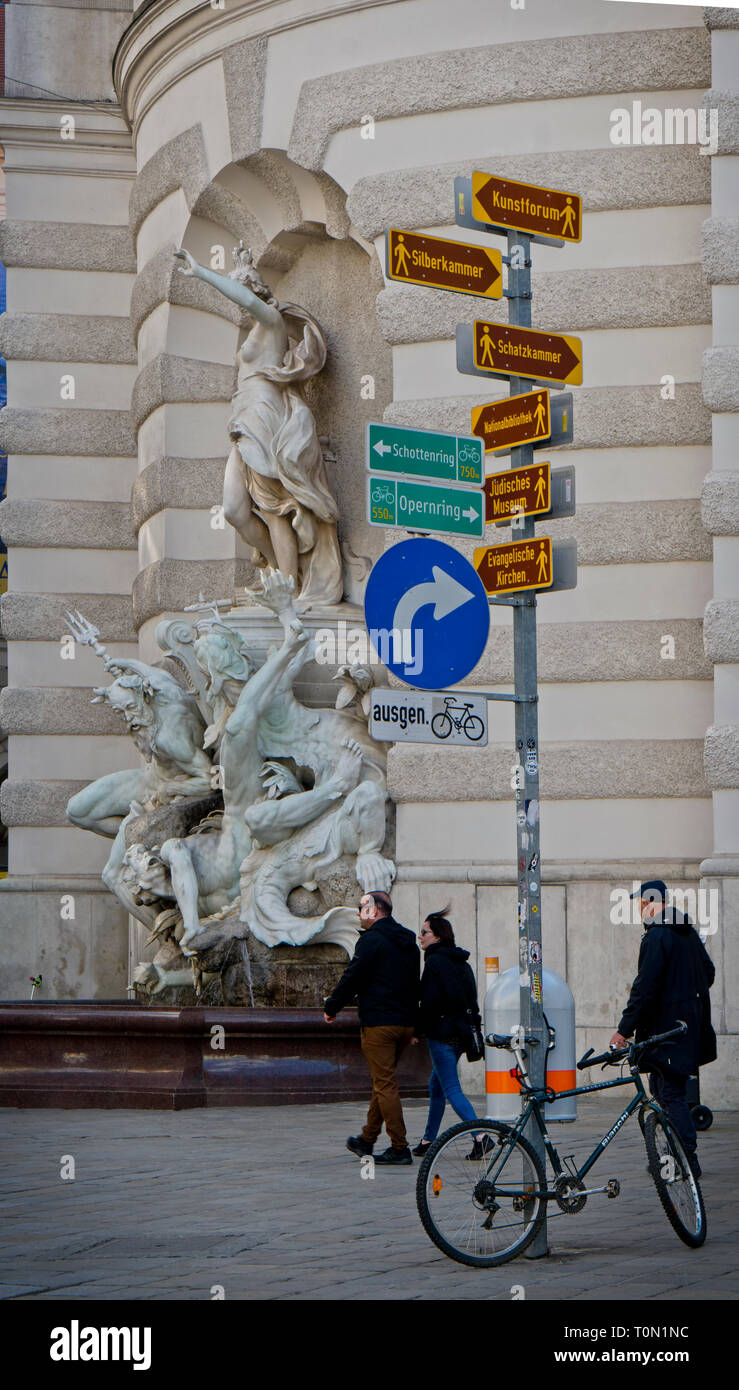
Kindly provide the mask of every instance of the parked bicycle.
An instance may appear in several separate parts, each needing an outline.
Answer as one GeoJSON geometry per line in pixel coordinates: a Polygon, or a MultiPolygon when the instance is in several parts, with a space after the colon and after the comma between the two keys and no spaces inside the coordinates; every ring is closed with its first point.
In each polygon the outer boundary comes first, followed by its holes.
{"type": "Polygon", "coordinates": [[[472,706],[471,702],[467,702],[463,705],[457,705],[452,697],[444,697],[445,709],[433,716],[431,723],[431,730],[438,739],[445,739],[451,734],[452,728],[456,728],[458,732],[463,732],[470,741],[477,741],[484,735],[484,723],[479,717],[471,713],[472,706]]]}
{"type": "Polygon", "coordinates": [[[706,1239],[706,1215],[701,1191],[676,1132],[657,1102],[646,1094],[638,1066],[647,1049],[687,1031],[685,1023],[673,1030],[596,1056],[591,1048],[577,1063],[578,1070],[599,1064],[628,1066],[629,1075],[556,1093],[549,1087],[531,1088],[525,1064],[526,1049],[539,1041],[519,1028],[509,1036],[489,1034],[488,1045],[511,1050],[516,1058],[516,1073],[523,1096],[528,1099],[515,1125],[486,1119],[459,1124],[445,1132],[432,1144],[421,1165],[417,1181],[417,1207],[426,1232],[439,1249],[458,1262],[476,1267],[497,1266],[515,1258],[531,1244],[545,1219],[546,1203],[555,1203],[562,1213],[574,1214],[582,1210],[590,1196],[605,1193],[610,1199],[619,1196],[620,1182],[612,1177],[601,1187],[586,1187],[586,1176],[630,1116],[637,1112],[647,1151],[649,1171],[666,1215],[679,1238],[691,1247],[699,1247],[706,1239]],[[630,1084],[636,1086],[636,1094],[579,1169],[565,1166],[548,1133],[542,1107],[554,1100],[630,1084]],[[523,1132],[531,1120],[541,1131],[553,1178],[548,1183],[541,1160],[523,1132]]]}

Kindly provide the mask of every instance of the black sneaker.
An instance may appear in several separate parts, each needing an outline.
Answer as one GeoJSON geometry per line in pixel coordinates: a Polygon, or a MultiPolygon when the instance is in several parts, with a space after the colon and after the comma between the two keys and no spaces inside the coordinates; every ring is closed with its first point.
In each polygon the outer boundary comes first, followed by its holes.
{"type": "Polygon", "coordinates": [[[412,1150],[412,1154],[420,1158],[424,1157],[431,1145],[431,1141],[422,1141],[412,1150]]]}
{"type": "Polygon", "coordinates": [[[467,1161],[476,1161],[481,1159],[487,1154],[491,1152],[495,1149],[495,1145],[489,1135],[483,1135],[483,1139],[474,1139],[472,1150],[465,1156],[467,1161]]]}
{"type": "Polygon", "coordinates": [[[409,1165],[413,1165],[413,1158],[409,1146],[402,1148],[390,1147],[375,1158],[375,1164],[391,1166],[409,1165]]]}
{"type": "Polygon", "coordinates": [[[346,1148],[357,1156],[362,1157],[372,1155],[374,1146],[363,1139],[362,1135],[358,1136],[352,1136],[347,1139],[346,1144],[346,1148]]]}

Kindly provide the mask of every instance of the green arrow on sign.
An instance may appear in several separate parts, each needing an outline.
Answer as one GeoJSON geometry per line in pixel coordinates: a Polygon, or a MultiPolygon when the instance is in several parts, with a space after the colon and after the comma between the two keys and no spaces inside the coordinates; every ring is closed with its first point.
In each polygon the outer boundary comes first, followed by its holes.
{"type": "Polygon", "coordinates": [[[483,441],[473,436],[461,436],[370,422],[367,427],[366,455],[367,467],[370,472],[378,471],[395,476],[401,475],[483,486],[485,477],[484,450],[483,441]]]}
{"type": "Polygon", "coordinates": [[[485,494],[470,488],[452,487],[367,475],[367,515],[370,525],[445,535],[454,535],[476,539],[484,537],[485,494]]]}

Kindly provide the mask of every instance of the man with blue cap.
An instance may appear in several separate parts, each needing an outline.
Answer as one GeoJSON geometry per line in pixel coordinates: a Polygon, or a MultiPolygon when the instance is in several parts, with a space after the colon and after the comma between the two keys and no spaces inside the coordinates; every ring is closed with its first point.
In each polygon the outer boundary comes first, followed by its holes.
{"type": "Polygon", "coordinates": [[[699,936],[686,915],[666,906],[667,886],[660,879],[643,882],[632,898],[639,897],[644,933],[640,947],[637,974],[611,1046],[623,1047],[634,1032],[637,1041],[675,1028],[682,1019],[687,1025],[687,1033],[650,1051],[645,1060],[650,1072],[650,1089],[676,1129],[696,1177],[700,1177],[695,1126],[685,1097],[689,1076],[716,1057],[716,1039],[710,1020],[709,990],[715,975],[715,968],[699,936]]]}

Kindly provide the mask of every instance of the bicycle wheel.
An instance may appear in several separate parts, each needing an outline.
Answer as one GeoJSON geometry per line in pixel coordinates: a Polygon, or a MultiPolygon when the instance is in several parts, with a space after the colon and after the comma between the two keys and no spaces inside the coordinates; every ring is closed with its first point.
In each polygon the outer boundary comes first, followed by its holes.
{"type": "Polygon", "coordinates": [[[452,729],[452,722],[451,717],[445,712],[435,714],[431,722],[431,729],[435,736],[440,739],[444,739],[448,737],[452,729]]]}
{"type": "Polygon", "coordinates": [[[419,1171],[416,1188],[417,1206],[425,1231],[440,1250],[455,1261],[474,1267],[492,1267],[508,1262],[527,1248],[538,1232],[545,1216],[545,1178],[541,1163],[529,1142],[503,1123],[485,1120],[460,1123],[440,1136],[425,1155],[419,1171]],[[485,1134],[490,1145],[483,1158],[469,1160],[474,1135],[485,1134]]]}
{"type": "Polygon", "coordinates": [[[480,739],[484,732],[484,726],[483,721],[477,716],[469,715],[463,726],[463,730],[467,737],[472,741],[476,741],[480,739]]]}
{"type": "Polygon", "coordinates": [[[696,1248],[703,1244],[706,1238],[707,1227],[705,1209],[699,1184],[692,1172],[683,1147],[673,1129],[669,1128],[665,1116],[651,1109],[644,1119],[643,1131],[649,1163],[649,1169],[666,1216],[680,1239],[689,1246],[696,1248]]]}

